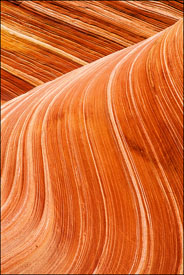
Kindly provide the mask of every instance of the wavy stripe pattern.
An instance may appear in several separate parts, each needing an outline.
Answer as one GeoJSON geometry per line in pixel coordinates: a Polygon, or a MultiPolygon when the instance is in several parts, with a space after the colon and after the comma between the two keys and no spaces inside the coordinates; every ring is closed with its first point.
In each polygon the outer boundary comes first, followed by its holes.
{"type": "Polygon", "coordinates": [[[27,93],[5,103],[2,107],[2,132],[1,136],[2,146],[1,158],[2,184],[2,274],[182,274],[183,213],[182,188],[182,128],[183,52],[182,19],[174,25],[144,41],[100,59],[47,83],[41,85],[27,93]]]}
{"type": "Polygon", "coordinates": [[[123,48],[133,45],[153,35],[174,24],[183,16],[182,12],[183,6],[182,1],[112,1],[84,1],[57,1],[34,1],[11,0],[13,1],[2,1],[2,17],[1,32],[2,36],[1,51],[1,62],[2,76],[1,85],[3,103],[30,90],[34,87],[51,80],[77,68],[123,48]]]}

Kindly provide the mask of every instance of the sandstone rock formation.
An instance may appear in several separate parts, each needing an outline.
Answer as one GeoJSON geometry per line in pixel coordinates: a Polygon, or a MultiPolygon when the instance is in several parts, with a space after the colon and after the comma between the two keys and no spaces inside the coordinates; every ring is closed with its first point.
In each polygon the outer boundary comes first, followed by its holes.
{"type": "Polygon", "coordinates": [[[182,21],[180,20],[171,27],[139,43],[102,58],[92,63],[77,69],[11,100],[2,106],[2,150],[1,154],[2,188],[2,274],[9,274],[182,274],[182,223],[183,219],[182,184],[182,98],[183,47],[182,21]]]}
{"type": "Polygon", "coordinates": [[[51,80],[83,65],[96,60],[102,57],[139,42],[174,24],[183,16],[182,9],[183,8],[182,1],[146,1],[85,1],[41,1],[13,0],[11,1],[2,1],[2,17],[1,32],[2,36],[1,51],[1,63],[2,75],[1,86],[2,94],[1,99],[5,102],[32,89],[34,87],[51,80]]]}

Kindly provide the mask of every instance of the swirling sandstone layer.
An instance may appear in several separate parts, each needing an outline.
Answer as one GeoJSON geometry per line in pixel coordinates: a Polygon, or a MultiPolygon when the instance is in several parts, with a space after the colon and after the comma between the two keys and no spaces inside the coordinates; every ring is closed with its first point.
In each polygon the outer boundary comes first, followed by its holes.
{"type": "Polygon", "coordinates": [[[102,57],[141,41],[172,25],[182,17],[182,10],[183,6],[182,1],[93,1],[33,1],[19,1],[14,0],[10,1],[2,1],[2,22],[1,29],[2,33],[1,56],[2,81],[1,79],[2,97],[3,102],[11,99],[28,91],[34,87],[51,80],[81,66],[96,60],[102,57]]]}
{"type": "Polygon", "coordinates": [[[2,274],[9,274],[182,274],[182,223],[183,219],[182,182],[182,90],[183,50],[182,21],[179,21],[171,27],[140,43],[119,51],[40,86],[2,105],[2,150],[1,154],[2,176],[2,274]]]}

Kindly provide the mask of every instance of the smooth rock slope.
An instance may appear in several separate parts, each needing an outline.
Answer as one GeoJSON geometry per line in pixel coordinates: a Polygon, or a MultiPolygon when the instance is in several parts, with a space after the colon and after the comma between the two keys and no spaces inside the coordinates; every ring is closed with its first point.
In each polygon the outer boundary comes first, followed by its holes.
{"type": "Polygon", "coordinates": [[[182,156],[183,149],[182,138],[183,45],[182,22],[181,20],[171,27],[140,43],[119,51],[40,86],[2,105],[1,163],[2,183],[2,274],[9,274],[182,274],[182,235],[183,231],[182,156]]]}

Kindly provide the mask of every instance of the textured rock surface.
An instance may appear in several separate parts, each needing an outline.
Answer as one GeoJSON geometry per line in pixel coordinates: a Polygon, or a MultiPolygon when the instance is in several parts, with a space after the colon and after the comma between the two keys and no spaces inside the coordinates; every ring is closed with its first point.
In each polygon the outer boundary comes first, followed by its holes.
{"type": "Polygon", "coordinates": [[[183,218],[182,185],[182,92],[183,49],[182,20],[171,27],[140,43],[119,51],[40,86],[2,105],[2,150],[1,154],[2,176],[2,274],[8,274],[96,274],[182,274],[182,222],[183,218]]]}
{"type": "Polygon", "coordinates": [[[1,26],[2,36],[1,52],[2,56],[1,64],[2,74],[1,86],[2,90],[2,98],[3,102],[28,91],[32,88],[48,81],[52,80],[61,75],[116,51],[134,44],[143,40],[170,26],[182,17],[182,1],[94,1],[26,1],[2,1],[2,22],[1,26]]]}

